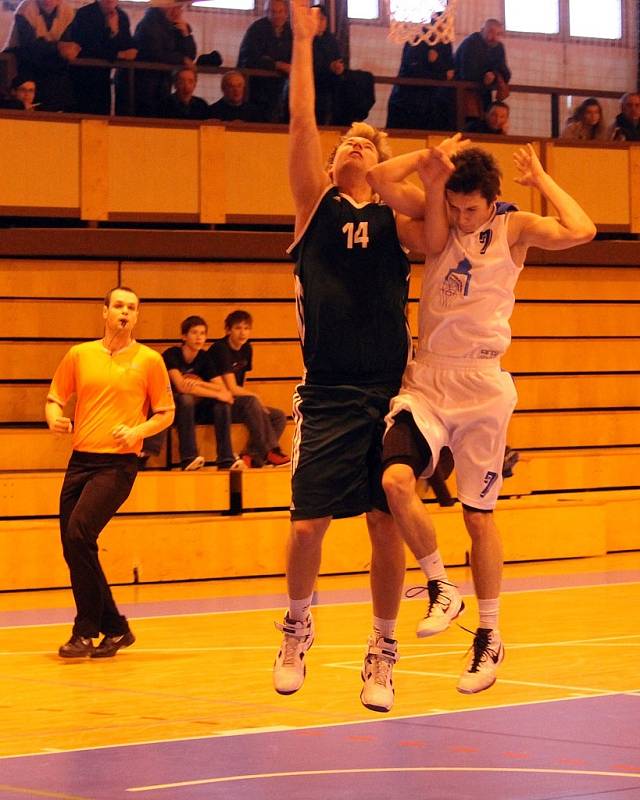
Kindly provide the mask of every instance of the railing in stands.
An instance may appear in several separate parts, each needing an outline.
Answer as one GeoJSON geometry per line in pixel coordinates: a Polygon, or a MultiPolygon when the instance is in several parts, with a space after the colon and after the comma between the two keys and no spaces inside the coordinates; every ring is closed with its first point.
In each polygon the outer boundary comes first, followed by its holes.
{"type": "MultiPolygon", "coordinates": [[[[554,138],[559,136],[561,119],[560,100],[565,96],[608,98],[618,99],[624,92],[589,88],[562,87],[519,84],[509,84],[510,94],[537,94],[549,96],[551,129],[550,136],[554,138]]],[[[467,81],[443,81],[424,79],[374,75],[375,84],[448,88],[455,92],[456,121],[457,128],[461,130],[464,125],[463,95],[465,90],[483,88],[478,84],[467,81]]],[[[148,62],[123,60],[111,61],[96,59],[77,59],[69,63],[71,68],[102,67],[127,71],[128,77],[128,101],[129,111],[133,116],[135,87],[134,74],[137,69],[166,72],[172,72],[177,66],[148,62]]],[[[15,58],[13,53],[0,53],[0,88],[6,89],[16,71],[15,58]]],[[[271,77],[282,77],[280,73],[265,70],[243,69],[243,73],[250,76],[271,77]]],[[[204,74],[223,74],[236,68],[198,66],[198,72],[204,74]]]]}

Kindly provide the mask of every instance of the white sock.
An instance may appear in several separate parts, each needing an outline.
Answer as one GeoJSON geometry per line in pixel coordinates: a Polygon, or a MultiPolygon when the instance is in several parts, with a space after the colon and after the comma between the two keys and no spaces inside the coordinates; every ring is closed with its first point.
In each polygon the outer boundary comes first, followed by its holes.
{"type": "Polygon", "coordinates": [[[440,554],[437,548],[433,553],[418,560],[418,562],[423,572],[428,580],[447,580],[446,571],[440,554]]]}
{"type": "Polygon", "coordinates": [[[309,614],[309,611],[312,603],[313,593],[306,598],[298,599],[289,598],[289,603],[288,616],[290,620],[305,622],[309,614]]]}
{"type": "Polygon", "coordinates": [[[479,627],[492,630],[494,637],[499,638],[498,621],[500,598],[494,598],[492,599],[478,599],[479,617],[479,627]]]}
{"type": "Polygon", "coordinates": [[[395,639],[395,635],[396,619],[384,619],[374,616],[373,619],[373,629],[376,636],[382,636],[389,639],[395,639]]]}

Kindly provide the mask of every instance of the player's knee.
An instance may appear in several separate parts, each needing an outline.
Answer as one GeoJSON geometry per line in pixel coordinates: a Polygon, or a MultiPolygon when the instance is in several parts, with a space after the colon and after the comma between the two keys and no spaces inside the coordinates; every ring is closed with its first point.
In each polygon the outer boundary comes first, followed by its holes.
{"type": "Polygon", "coordinates": [[[373,547],[385,547],[392,546],[397,539],[400,543],[403,541],[395,525],[391,515],[380,510],[375,509],[367,513],[366,517],[367,521],[367,526],[371,542],[373,547]]]}
{"type": "Polygon", "coordinates": [[[393,463],[386,467],[382,479],[382,485],[389,503],[392,508],[401,503],[406,503],[414,494],[416,480],[412,468],[406,464],[400,463],[393,463]]]}
{"type": "Polygon", "coordinates": [[[469,534],[472,538],[480,537],[486,534],[489,530],[492,524],[493,518],[493,510],[478,509],[467,505],[463,505],[463,516],[466,527],[469,534]]]}
{"type": "Polygon", "coordinates": [[[292,525],[291,532],[291,536],[297,545],[303,547],[307,546],[312,547],[323,537],[329,524],[329,520],[321,519],[315,519],[295,520],[292,525]]]}

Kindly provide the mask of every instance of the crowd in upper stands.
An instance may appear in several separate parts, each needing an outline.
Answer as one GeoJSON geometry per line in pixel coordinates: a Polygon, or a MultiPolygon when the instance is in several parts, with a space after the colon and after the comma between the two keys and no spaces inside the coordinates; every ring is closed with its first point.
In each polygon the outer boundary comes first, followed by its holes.
{"type": "MultiPolygon", "coordinates": [[[[235,70],[225,72],[221,85],[222,96],[210,105],[196,94],[199,66],[220,66],[223,58],[215,51],[198,55],[192,29],[183,14],[189,0],[152,0],[134,31],[118,0],[96,0],[75,10],[68,0],[22,0],[15,12],[13,25],[4,49],[15,55],[17,70],[1,108],[185,119],[283,123],[288,121],[288,80],[292,51],[292,37],[287,0],[265,0],[265,16],[251,23],[241,42],[235,70]],[[151,61],[164,69],[116,69],[114,82],[110,66],[72,66],[76,59],[151,61]],[[265,70],[278,75],[245,75],[243,70],[265,70]]],[[[471,81],[479,87],[463,91],[464,131],[501,136],[509,132],[509,84],[511,76],[502,39],[504,31],[501,21],[488,18],[480,30],[467,36],[454,51],[451,43],[404,45],[398,78],[471,81]]],[[[346,69],[338,39],[328,29],[327,12],[320,4],[320,25],[313,47],[317,123],[343,125],[365,118],[375,101],[372,73],[346,69]]],[[[443,86],[416,86],[395,84],[389,97],[387,129],[456,130],[456,92],[443,86]]],[[[598,98],[588,98],[577,107],[562,132],[562,139],[640,141],[640,94],[631,91],[622,97],[620,112],[612,123],[607,126],[598,98]]]]}

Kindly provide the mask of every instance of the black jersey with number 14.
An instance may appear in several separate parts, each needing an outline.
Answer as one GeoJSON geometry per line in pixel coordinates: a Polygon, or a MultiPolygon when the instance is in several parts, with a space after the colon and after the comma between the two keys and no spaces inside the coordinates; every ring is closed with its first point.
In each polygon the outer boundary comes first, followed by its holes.
{"type": "Polygon", "coordinates": [[[399,382],[407,362],[410,338],[406,317],[410,264],[398,240],[393,212],[387,205],[376,203],[357,204],[333,186],[323,196],[303,233],[288,251],[297,262],[295,268],[298,324],[308,384],[328,384],[369,385],[399,382]]]}

